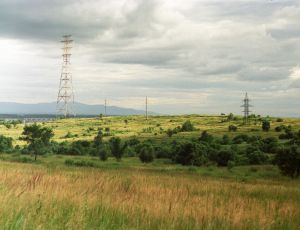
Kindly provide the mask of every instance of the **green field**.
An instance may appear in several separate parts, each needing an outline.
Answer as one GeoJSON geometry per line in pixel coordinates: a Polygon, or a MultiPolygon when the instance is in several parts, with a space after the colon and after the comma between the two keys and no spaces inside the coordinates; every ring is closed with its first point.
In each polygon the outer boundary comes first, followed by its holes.
{"type": "MultiPolygon", "coordinates": [[[[0,157],[0,229],[250,229],[300,229],[300,180],[283,176],[277,167],[271,164],[228,167],[218,167],[213,164],[198,167],[175,164],[169,159],[156,159],[150,163],[141,163],[138,157],[124,157],[120,162],[111,157],[106,161],[101,161],[98,157],[89,155],[73,156],[46,154],[34,161],[32,156],[18,153],[2,153],[0,157]],[[87,165],[69,165],[65,163],[69,160],[76,162],[87,162],[87,165]]],[[[100,128],[109,128],[109,136],[104,136],[104,141],[108,141],[111,137],[116,136],[124,140],[134,137],[141,140],[151,139],[155,142],[196,138],[205,130],[217,137],[221,137],[225,134],[233,137],[239,134],[267,137],[278,137],[281,133],[273,131],[276,126],[289,125],[296,131],[300,129],[300,119],[283,118],[283,122],[277,122],[277,118],[270,118],[272,129],[268,132],[261,131],[261,122],[253,120],[250,125],[244,126],[241,119],[228,122],[224,116],[205,116],[191,115],[189,116],[159,116],[151,117],[147,120],[140,116],[70,119],[51,121],[41,125],[53,128],[55,135],[53,139],[57,142],[83,140],[92,141],[100,128]],[[166,131],[182,125],[186,120],[190,120],[197,130],[190,132],[180,132],[168,138],[166,131]],[[229,132],[227,127],[231,124],[238,126],[237,132],[229,132]]],[[[12,137],[15,145],[25,145],[19,138],[25,125],[19,124],[10,128],[0,125],[0,134],[12,137]]]]}
{"type": "MultiPolygon", "coordinates": [[[[134,136],[143,139],[150,138],[160,140],[167,138],[166,130],[181,126],[185,121],[190,120],[198,130],[194,132],[185,132],[179,133],[173,136],[173,139],[194,137],[198,137],[201,131],[206,130],[212,134],[220,137],[225,134],[232,136],[244,133],[251,135],[259,135],[265,137],[274,136],[278,137],[279,133],[274,131],[274,128],[283,124],[288,126],[289,124],[296,130],[300,130],[300,119],[294,118],[285,118],[283,122],[276,122],[276,118],[269,118],[271,122],[271,130],[267,133],[261,131],[261,122],[258,120],[252,120],[250,125],[244,125],[242,118],[239,117],[237,121],[226,121],[226,116],[210,116],[188,115],[184,116],[151,116],[147,121],[144,116],[116,116],[100,118],[89,118],[67,119],[57,120],[45,123],[44,125],[53,129],[55,134],[54,140],[60,142],[64,141],[85,140],[92,140],[97,133],[98,128],[104,128],[109,127],[111,135],[120,137],[124,139],[134,136]],[[237,132],[228,132],[228,126],[232,124],[237,126],[238,128],[237,132]],[[78,135],[77,137],[65,138],[68,132],[74,135],[78,135]]],[[[0,134],[12,137],[14,139],[16,144],[23,144],[18,139],[23,130],[24,124],[20,124],[15,127],[7,128],[4,126],[0,126],[0,134]]],[[[105,138],[107,139],[112,136],[105,138]]]]}

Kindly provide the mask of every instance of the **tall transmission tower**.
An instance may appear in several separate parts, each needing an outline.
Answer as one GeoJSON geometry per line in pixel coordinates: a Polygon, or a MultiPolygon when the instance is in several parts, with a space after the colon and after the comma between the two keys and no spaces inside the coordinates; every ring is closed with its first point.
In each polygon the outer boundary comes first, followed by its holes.
{"type": "Polygon", "coordinates": [[[145,106],[146,107],[145,110],[146,120],[148,120],[148,98],[146,95],[145,106]]]}
{"type": "Polygon", "coordinates": [[[64,35],[62,40],[63,46],[62,48],[63,52],[62,56],[63,60],[60,81],[57,102],[56,112],[57,116],[62,116],[66,118],[71,116],[75,116],[74,105],[74,95],[72,81],[71,65],[70,61],[72,44],[73,40],[71,39],[71,35],[64,35]]]}
{"type": "Polygon", "coordinates": [[[243,107],[244,111],[243,109],[244,117],[244,124],[248,124],[249,122],[249,115],[251,111],[250,112],[250,107],[251,107],[253,106],[249,104],[250,100],[248,97],[248,95],[246,91],[245,97],[243,101],[243,105],[240,106],[243,107]]]}

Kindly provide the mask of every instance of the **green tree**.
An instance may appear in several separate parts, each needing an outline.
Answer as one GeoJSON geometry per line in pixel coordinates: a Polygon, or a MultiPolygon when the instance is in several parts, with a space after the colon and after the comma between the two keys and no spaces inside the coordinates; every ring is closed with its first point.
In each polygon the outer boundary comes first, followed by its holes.
{"type": "Polygon", "coordinates": [[[109,140],[110,148],[111,152],[114,157],[119,161],[123,157],[125,150],[127,146],[127,144],[122,144],[122,142],[120,138],[118,137],[113,137],[109,140]]]}
{"type": "Polygon", "coordinates": [[[299,176],[300,174],[300,152],[299,147],[295,146],[289,146],[291,147],[286,147],[279,149],[275,157],[275,162],[281,171],[283,175],[286,175],[292,178],[295,178],[299,176]]]}
{"type": "Polygon", "coordinates": [[[34,155],[36,160],[38,155],[45,153],[48,146],[49,146],[51,138],[55,135],[54,134],[51,128],[45,127],[36,124],[32,124],[34,125],[25,126],[23,131],[22,133],[23,137],[21,139],[27,142],[29,151],[31,151],[34,155]]]}
{"type": "Polygon", "coordinates": [[[154,149],[152,145],[150,144],[144,144],[142,148],[141,148],[139,153],[139,157],[141,161],[141,162],[146,163],[152,162],[154,159],[154,149]]]}

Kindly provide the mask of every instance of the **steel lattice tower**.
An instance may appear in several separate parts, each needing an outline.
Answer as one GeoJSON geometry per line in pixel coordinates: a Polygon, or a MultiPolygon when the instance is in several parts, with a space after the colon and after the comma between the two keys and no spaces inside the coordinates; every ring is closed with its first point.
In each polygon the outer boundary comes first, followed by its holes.
{"type": "Polygon", "coordinates": [[[74,95],[72,81],[71,65],[70,61],[72,44],[73,40],[71,39],[71,35],[64,35],[62,40],[63,46],[63,55],[62,53],[63,60],[61,74],[58,94],[57,101],[57,106],[56,110],[57,116],[62,116],[66,118],[66,117],[75,116],[74,105],[74,95]]]}
{"type": "Polygon", "coordinates": [[[249,108],[253,106],[249,104],[250,100],[248,97],[247,91],[245,97],[243,101],[243,105],[240,106],[244,108],[243,112],[244,114],[244,123],[247,124],[248,124],[249,120],[248,119],[250,112],[251,112],[249,108]]]}

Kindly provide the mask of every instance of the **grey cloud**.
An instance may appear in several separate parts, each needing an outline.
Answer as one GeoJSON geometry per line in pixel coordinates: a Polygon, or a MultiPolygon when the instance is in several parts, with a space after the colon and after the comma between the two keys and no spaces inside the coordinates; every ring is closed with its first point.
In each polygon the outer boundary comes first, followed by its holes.
{"type": "MultiPolygon", "coordinates": [[[[76,42],[74,52],[74,82],[78,89],[77,98],[93,102],[99,98],[108,97],[121,98],[148,93],[163,98],[167,92],[175,97],[181,93],[202,91],[209,92],[207,100],[213,108],[194,106],[190,111],[216,111],[222,100],[222,96],[215,97],[211,95],[235,95],[228,98],[228,108],[235,106],[234,98],[239,97],[241,92],[250,91],[256,94],[267,89],[275,94],[281,90],[289,91],[298,87],[299,83],[289,80],[290,70],[299,64],[300,59],[299,6],[299,1],[260,1],[217,1],[129,0],[119,1],[89,0],[85,1],[65,0],[46,1],[42,0],[1,0],[0,5],[0,46],[3,38],[17,39],[25,44],[29,43],[36,48],[32,53],[39,56],[40,62],[33,72],[34,64],[23,65],[14,71],[10,69],[19,63],[7,63],[8,67],[1,66],[0,75],[10,85],[14,83],[21,93],[28,95],[30,90],[41,93],[39,87],[47,86],[48,96],[53,88],[55,98],[56,88],[53,79],[58,80],[60,62],[57,60],[58,65],[53,64],[54,60],[60,58],[59,39],[62,34],[72,33],[76,42]],[[31,84],[20,81],[20,76],[35,82],[31,84]],[[44,42],[51,43],[41,47],[44,42]],[[52,65],[47,64],[51,58],[52,65]]],[[[169,107],[169,112],[175,110],[169,107]]],[[[283,101],[287,103],[286,97],[283,101]]]]}

